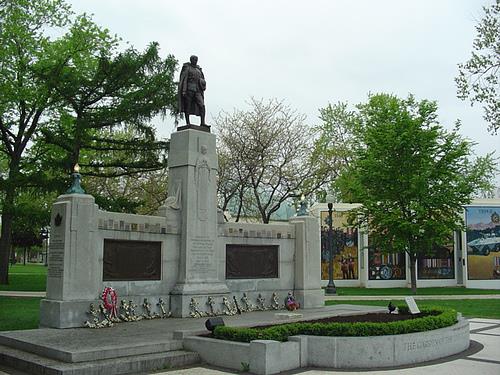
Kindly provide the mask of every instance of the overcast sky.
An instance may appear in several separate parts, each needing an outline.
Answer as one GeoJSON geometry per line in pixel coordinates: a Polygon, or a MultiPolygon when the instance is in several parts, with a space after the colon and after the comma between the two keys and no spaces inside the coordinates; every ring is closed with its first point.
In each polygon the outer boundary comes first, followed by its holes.
{"type": "MultiPolygon", "coordinates": [[[[492,4],[494,0],[380,0],[376,1],[364,0],[268,0],[254,1],[232,0],[68,0],[76,13],[93,13],[95,21],[142,51],[151,41],[159,41],[162,55],[173,54],[181,65],[193,54],[197,55],[207,81],[206,101],[208,122],[222,110],[244,109],[249,97],[282,99],[292,107],[306,114],[310,125],[318,124],[318,109],[339,101],[346,101],[352,104],[366,101],[368,93],[392,93],[404,98],[411,92],[419,99],[437,100],[441,123],[450,129],[457,118],[463,120],[462,134],[477,143],[476,152],[482,154],[496,150],[500,154],[500,136],[488,134],[481,107],[457,99],[454,78],[457,74],[457,64],[469,58],[476,32],[474,27],[482,16],[482,6],[492,4]]],[[[157,125],[159,136],[169,137],[174,128],[173,120],[167,119],[157,125]]]]}

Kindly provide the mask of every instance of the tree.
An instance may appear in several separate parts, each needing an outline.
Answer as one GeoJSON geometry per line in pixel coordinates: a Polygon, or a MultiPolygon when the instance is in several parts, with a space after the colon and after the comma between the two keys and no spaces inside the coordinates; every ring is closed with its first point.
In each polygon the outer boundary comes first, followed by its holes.
{"type": "Polygon", "coordinates": [[[473,49],[471,58],[466,62],[459,65],[459,74],[455,79],[458,90],[458,97],[463,100],[469,98],[472,104],[481,102],[484,106],[484,118],[489,124],[488,130],[495,134],[500,128],[500,18],[500,0],[496,0],[496,2],[489,7],[483,7],[484,12],[484,16],[476,27],[477,35],[473,42],[473,49]]]}
{"type": "Polygon", "coordinates": [[[109,211],[118,212],[133,213],[145,215],[155,215],[160,207],[165,201],[167,197],[168,170],[165,168],[157,171],[137,173],[132,175],[126,175],[118,177],[100,177],[86,178],[82,182],[86,192],[94,196],[97,203],[101,209],[109,211]]]}
{"type": "MultiPolygon", "coordinates": [[[[346,169],[356,157],[356,153],[361,146],[360,122],[356,112],[349,109],[347,103],[340,102],[336,104],[328,104],[325,108],[321,108],[319,117],[322,122],[314,129],[318,136],[314,142],[312,157],[314,163],[322,165],[328,177],[325,187],[329,192],[336,192],[337,189],[335,185],[336,178],[340,175],[342,170],[346,169]]],[[[327,191],[319,189],[316,193],[316,198],[321,201],[325,199],[327,191]]]]}
{"type": "Polygon", "coordinates": [[[314,164],[311,158],[313,131],[304,123],[305,116],[296,112],[282,102],[274,99],[266,101],[251,98],[249,111],[235,110],[233,114],[221,113],[215,120],[218,137],[219,154],[222,161],[218,191],[224,194],[223,202],[232,199],[237,199],[237,221],[244,208],[248,213],[254,212],[264,223],[268,223],[272,215],[287,200],[310,194],[317,188],[325,183],[325,174],[321,165],[314,164]]]}
{"type": "Polygon", "coordinates": [[[371,245],[385,252],[405,252],[409,254],[412,292],[416,292],[415,264],[419,254],[427,253],[437,246],[445,245],[453,231],[463,228],[460,213],[464,204],[470,203],[472,194],[479,189],[487,187],[495,171],[492,155],[488,155],[471,162],[471,143],[460,136],[458,126],[451,132],[445,131],[438,121],[436,103],[424,100],[418,102],[411,96],[404,100],[390,95],[380,94],[369,97],[368,103],[358,106],[358,114],[362,127],[362,139],[364,146],[360,148],[356,160],[341,174],[339,185],[343,194],[363,205],[353,213],[361,223],[367,223],[370,231],[371,245]]]}
{"type": "Polygon", "coordinates": [[[50,214],[51,206],[49,202],[55,200],[55,194],[45,194],[38,189],[30,188],[25,188],[18,192],[15,203],[16,211],[15,217],[13,221],[12,236],[12,248],[23,248],[26,262],[26,252],[28,248],[39,247],[43,244],[42,228],[49,226],[50,222],[50,214]]]}
{"type": "Polygon", "coordinates": [[[0,53],[0,87],[4,95],[0,99],[0,133],[2,145],[0,149],[7,156],[8,174],[0,183],[3,194],[2,221],[2,236],[0,240],[0,283],[8,283],[8,257],[11,241],[12,222],[15,212],[15,199],[19,187],[33,184],[41,180],[51,185],[61,184],[60,170],[71,171],[75,162],[82,162],[84,174],[105,177],[129,175],[145,171],[154,171],[165,167],[168,142],[158,142],[149,120],[157,114],[165,114],[175,106],[175,87],[173,80],[176,62],[172,55],[164,59],[159,57],[158,44],[152,43],[142,54],[131,47],[118,54],[119,39],[110,35],[108,30],[97,27],[86,14],[70,20],[70,8],[61,0],[8,0],[0,3],[2,49],[0,53]],[[44,34],[48,28],[66,27],[70,23],[70,29],[61,37],[52,40],[44,34]],[[27,160],[24,153],[31,147],[36,159],[27,160]],[[38,172],[29,177],[27,171],[38,172]],[[43,165],[44,169],[34,168],[43,165]]]}
{"type": "Polygon", "coordinates": [[[50,65],[51,61],[47,58],[54,43],[43,33],[47,27],[57,29],[66,25],[70,15],[69,7],[61,0],[9,0],[0,3],[0,18],[1,22],[0,33],[0,93],[0,140],[2,144],[0,148],[7,160],[8,172],[0,182],[0,187],[3,193],[2,224],[0,242],[0,284],[8,284],[8,260],[11,243],[11,233],[15,209],[16,190],[30,181],[22,172],[23,155],[38,128],[43,125],[48,111],[57,101],[57,95],[42,81],[36,76],[35,71],[40,65],[50,65]]]}
{"type": "Polygon", "coordinates": [[[117,53],[118,40],[107,31],[96,26],[86,15],[78,17],[66,35],[60,40],[52,58],[60,63],[40,69],[39,75],[49,82],[49,87],[59,94],[62,102],[56,120],[43,130],[44,142],[51,143],[62,149],[66,154],[64,167],[70,173],[74,164],[79,163],[84,174],[96,176],[119,176],[166,168],[166,156],[167,142],[156,141],[154,129],[150,122],[151,118],[159,114],[175,113],[176,107],[176,86],[173,81],[177,62],[171,54],[164,60],[159,55],[158,43],[151,43],[143,54],[133,48],[117,53]],[[81,158],[83,151],[88,151],[85,158],[81,158]]]}

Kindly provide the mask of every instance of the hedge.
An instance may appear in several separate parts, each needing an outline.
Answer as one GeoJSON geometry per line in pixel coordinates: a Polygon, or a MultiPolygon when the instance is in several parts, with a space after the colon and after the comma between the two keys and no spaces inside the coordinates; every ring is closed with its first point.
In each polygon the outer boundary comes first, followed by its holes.
{"type": "MultiPolygon", "coordinates": [[[[305,322],[291,323],[276,325],[265,328],[248,328],[221,326],[216,327],[213,333],[215,338],[219,339],[242,342],[249,342],[253,340],[264,340],[287,341],[289,336],[300,335],[331,336],[370,336],[393,335],[433,330],[453,325],[457,322],[457,314],[455,310],[436,307],[427,307],[421,309],[422,317],[406,320],[383,323],[362,322],[348,323],[309,323],[305,322]]],[[[399,306],[399,312],[404,314],[406,306],[399,306]]]]}

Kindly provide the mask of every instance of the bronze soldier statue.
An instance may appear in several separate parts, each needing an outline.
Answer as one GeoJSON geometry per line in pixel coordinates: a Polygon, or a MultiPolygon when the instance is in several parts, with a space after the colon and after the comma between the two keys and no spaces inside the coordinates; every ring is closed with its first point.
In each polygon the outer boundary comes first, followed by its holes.
{"type": "Polygon", "coordinates": [[[190,57],[190,62],[184,63],[180,75],[178,91],[179,111],[184,113],[187,125],[191,125],[189,118],[190,114],[202,117],[201,118],[201,126],[208,126],[205,122],[205,115],[204,92],[206,88],[206,82],[201,67],[197,65],[198,57],[194,55],[190,57]]]}

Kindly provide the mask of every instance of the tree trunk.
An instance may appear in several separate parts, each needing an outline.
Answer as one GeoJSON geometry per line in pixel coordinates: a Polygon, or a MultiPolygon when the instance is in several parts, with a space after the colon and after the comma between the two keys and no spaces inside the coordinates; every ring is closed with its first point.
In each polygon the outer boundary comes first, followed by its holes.
{"type": "Polygon", "coordinates": [[[269,224],[270,220],[270,216],[272,215],[268,214],[262,213],[262,219],[264,224],[269,224]]]}
{"type": "Polygon", "coordinates": [[[12,160],[9,166],[9,175],[6,183],[4,204],[1,219],[0,255],[0,285],[4,285],[8,284],[9,255],[10,257],[12,239],[11,236],[14,214],[15,186],[19,168],[19,162],[12,160]]]}
{"type": "Polygon", "coordinates": [[[13,201],[13,194],[9,194],[7,193],[5,198],[3,210],[1,223],[0,254],[0,284],[8,284],[8,275],[9,257],[11,250],[11,234],[13,218],[11,206],[12,208],[13,201]]]}
{"type": "Polygon", "coordinates": [[[10,264],[12,265],[16,264],[16,256],[15,249],[11,247],[10,256],[10,264]]]}
{"type": "Polygon", "coordinates": [[[410,260],[410,274],[411,286],[411,290],[412,294],[416,294],[417,293],[417,289],[416,270],[416,262],[417,258],[416,254],[412,253],[409,254],[410,260]]]}

